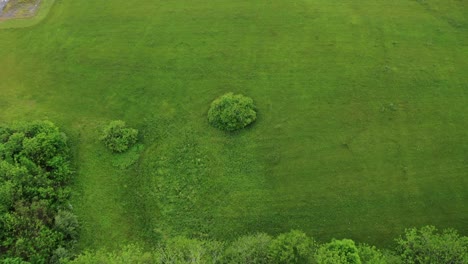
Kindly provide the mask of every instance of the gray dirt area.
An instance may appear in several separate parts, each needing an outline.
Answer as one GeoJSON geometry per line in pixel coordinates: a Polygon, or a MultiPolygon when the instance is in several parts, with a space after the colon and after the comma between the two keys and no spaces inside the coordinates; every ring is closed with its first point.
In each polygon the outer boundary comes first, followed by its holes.
{"type": "Polygon", "coordinates": [[[5,20],[15,18],[26,18],[31,17],[35,15],[42,0],[0,0],[0,20],[5,20]]]}
{"type": "Polygon", "coordinates": [[[2,15],[4,7],[6,6],[9,0],[0,0],[0,16],[2,15]]]}

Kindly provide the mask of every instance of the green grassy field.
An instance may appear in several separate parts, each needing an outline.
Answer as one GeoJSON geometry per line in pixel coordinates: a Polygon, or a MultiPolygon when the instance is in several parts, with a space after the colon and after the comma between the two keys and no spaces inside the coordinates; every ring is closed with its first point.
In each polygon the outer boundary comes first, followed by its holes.
{"type": "Polygon", "coordinates": [[[59,125],[69,134],[74,147],[76,175],[73,205],[83,225],[80,248],[117,247],[130,241],[150,246],[160,239],[178,234],[226,239],[243,234],[261,231],[274,234],[296,228],[320,240],[345,237],[386,247],[407,227],[431,224],[441,228],[454,227],[466,236],[468,228],[468,2],[455,0],[397,1],[370,0],[350,1],[303,0],[292,1],[240,0],[152,1],[97,0],[93,1],[56,1],[46,18],[34,27],[0,30],[0,121],[48,119],[59,125]],[[255,99],[260,116],[253,126],[236,133],[223,133],[209,126],[206,117],[210,101],[228,91],[245,94],[255,99]],[[121,119],[140,130],[144,150],[136,165],[124,170],[113,166],[117,159],[98,140],[100,129],[111,119],[121,119]]]}

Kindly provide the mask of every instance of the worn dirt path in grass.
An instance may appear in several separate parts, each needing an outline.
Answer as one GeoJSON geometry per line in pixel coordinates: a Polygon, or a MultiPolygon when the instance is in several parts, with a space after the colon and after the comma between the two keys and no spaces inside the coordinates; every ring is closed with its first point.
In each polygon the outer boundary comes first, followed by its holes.
{"type": "Polygon", "coordinates": [[[2,4],[0,4],[0,24],[0,29],[16,28],[29,27],[37,24],[46,18],[55,1],[56,0],[31,0],[31,2],[25,3],[19,3],[19,0],[1,0],[6,1],[2,9],[2,4]]]}
{"type": "Polygon", "coordinates": [[[17,19],[21,19],[30,18],[34,16],[37,12],[42,1],[43,0],[39,0],[31,1],[26,3],[22,3],[18,0],[11,0],[7,1],[3,0],[0,3],[0,20],[17,19]]]}
{"type": "Polygon", "coordinates": [[[3,13],[3,10],[6,5],[7,4],[9,0],[0,0],[0,17],[3,13]]]}

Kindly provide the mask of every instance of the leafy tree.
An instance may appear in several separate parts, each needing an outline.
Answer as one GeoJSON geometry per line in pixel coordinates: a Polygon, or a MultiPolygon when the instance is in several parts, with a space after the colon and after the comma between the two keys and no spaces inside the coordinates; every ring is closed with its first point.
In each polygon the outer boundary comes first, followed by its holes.
{"type": "Polygon", "coordinates": [[[256,264],[265,264],[269,263],[268,257],[269,249],[270,245],[272,241],[272,237],[268,235],[263,233],[258,233],[260,234],[245,236],[241,237],[236,240],[226,249],[224,258],[226,263],[230,263],[235,264],[235,263],[256,264]]]}
{"type": "Polygon", "coordinates": [[[272,263],[282,263],[286,264],[295,263],[310,263],[313,255],[314,241],[310,238],[304,233],[297,230],[293,230],[287,233],[281,234],[272,241],[270,245],[269,254],[269,258],[272,263]]]}
{"type": "Polygon", "coordinates": [[[53,212],[44,199],[39,201],[35,201],[30,204],[23,202],[17,202],[13,212],[4,214],[2,219],[3,225],[3,230],[6,234],[6,238],[1,245],[7,248],[7,256],[16,257],[22,257],[33,263],[46,263],[52,252],[62,240],[62,235],[50,228],[53,212]]]}
{"type": "Polygon", "coordinates": [[[434,226],[426,226],[419,229],[413,228],[406,230],[404,235],[397,239],[397,253],[400,254],[404,263],[413,264],[425,263],[438,264],[447,264],[451,263],[456,264],[468,263],[468,237],[460,236],[454,229],[447,229],[440,233],[434,226]]]}
{"type": "Polygon", "coordinates": [[[70,260],[71,257],[73,256],[68,250],[61,246],[59,246],[56,250],[55,249],[51,258],[50,263],[55,264],[65,263],[70,260]]]}
{"type": "Polygon", "coordinates": [[[217,128],[228,131],[232,131],[244,128],[255,121],[257,117],[256,108],[252,99],[241,94],[235,95],[232,93],[227,93],[213,101],[208,112],[208,120],[211,125],[217,128]]]}
{"type": "Polygon", "coordinates": [[[13,205],[15,189],[14,191],[15,185],[11,182],[13,181],[4,181],[0,186],[0,214],[7,212],[8,212],[13,205]]]}
{"type": "MultiPolygon", "coordinates": [[[[113,264],[136,263],[140,264],[151,263],[183,263],[208,263],[212,264],[217,263],[302,263],[335,264],[352,264],[359,263],[368,264],[437,263],[468,263],[462,258],[450,258],[451,254],[439,254],[444,258],[423,258],[433,256],[433,252],[424,252],[420,253],[421,258],[416,261],[411,258],[400,259],[391,252],[381,251],[374,247],[364,244],[357,246],[351,239],[334,240],[321,246],[315,252],[315,243],[302,232],[294,230],[288,233],[281,234],[273,240],[270,236],[261,233],[254,235],[241,237],[227,245],[216,241],[191,239],[183,237],[177,237],[162,241],[159,247],[154,250],[146,251],[135,245],[130,245],[118,251],[108,252],[100,250],[95,252],[84,252],[71,262],[69,253],[62,248],[55,249],[53,261],[59,260],[65,263],[76,264],[95,264],[106,263],[113,264]]],[[[434,240],[433,236],[439,236],[436,240],[441,238],[443,234],[434,234],[434,230],[430,229],[421,231],[417,230],[418,239],[410,231],[412,240],[434,240]],[[422,237],[420,233],[427,234],[422,237]]],[[[453,236],[452,231],[445,231],[451,234],[449,239],[445,238],[441,241],[445,242],[449,241],[448,248],[453,248],[453,241],[466,247],[466,237],[453,236]]],[[[458,248],[458,253],[466,255],[466,248],[458,248]]],[[[442,251],[446,253],[450,251],[442,251]]]]}
{"type": "Polygon", "coordinates": [[[347,239],[343,239],[341,240],[333,240],[330,242],[321,246],[318,250],[316,255],[316,259],[318,263],[325,264],[360,264],[362,263],[359,255],[358,250],[353,240],[347,239]]]}
{"type": "Polygon", "coordinates": [[[63,206],[69,197],[69,189],[67,185],[71,177],[70,160],[70,155],[66,137],[52,122],[45,121],[41,122],[19,123],[9,126],[0,126],[0,263],[19,263],[23,262],[40,263],[50,263],[54,250],[66,243],[68,234],[62,233],[63,230],[54,229],[54,221],[57,209],[63,206]]]}
{"type": "Polygon", "coordinates": [[[358,248],[359,256],[363,264],[387,264],[389,261],[387,259],[386,255],[379,250],[374,246],[366,245],[368,244],[362,244],[357,247],[358,248]]]}
{"type": "Polygon", "coordinates": [[[77,218],[72,212],[63,210],[59,210],[54,220],[55,220],[54,225],[55,229],[63,234],[67,240],[73,241],[77,239],[78,237],[78,230],[79,226],[77,218]]]}
{"type": "Polygon", "coordinates": [[[126,127],[125,122],[120,120],[114,120],[116,121],[111,121],[109,125],[104,128],[103,133],[100,139],[104,142],[104,143],[111,151],[120,153],[125,151],[137,142],[138,130],[131,128],[126,127]]]}

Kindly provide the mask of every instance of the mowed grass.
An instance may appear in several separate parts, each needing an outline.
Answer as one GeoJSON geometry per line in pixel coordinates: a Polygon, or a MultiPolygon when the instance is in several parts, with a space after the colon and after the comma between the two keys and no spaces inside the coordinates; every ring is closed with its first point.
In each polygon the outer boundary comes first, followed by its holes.
{"type": "Polygon", "coordinates": [[[467,235],[468,222],[468,3],[454,0],[340,1],[310,0],[288,1],[245,0],[149,1],[92,1],[57,1],[44,21],[31,28],[0,30],[0,122],[48,118],[61,126],[70,136],[74,150],[77,171],[73,204],[82,224],[81,248],[115,248],[130,242],[153,245],[160,239],[176,235],[230,239],[239,235],[256,232],[276,233],[300,228],[320,241],[345,237],[382,246],[391,246],[394,238],[407,227],[431,224],[441,228],[452,227],[467,235]],[[246,94],[254,99],[259,109],[259,120],[248,129],[235,133],[224,133],[208,126],[206,115],[210,101],[228,91],[246,94]],[[116,158],[98,142],[99,130],[111,119],[121,119],[140,130],[145,149],[136,165],[125,170],[114,166],[116,158]]]}

